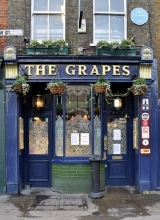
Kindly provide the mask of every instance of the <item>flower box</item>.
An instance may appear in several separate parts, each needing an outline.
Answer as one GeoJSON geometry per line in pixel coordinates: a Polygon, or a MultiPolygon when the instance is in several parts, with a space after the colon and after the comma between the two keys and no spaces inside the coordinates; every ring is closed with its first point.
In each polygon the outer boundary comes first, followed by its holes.
{"type": "Polygon", "coordinates": [[[54,47],[50,46],[46,47],[42,46],[28,46],[27,48],[26,46],[26,51],[28,55],[67,55],[68,53],[68,46],[58,47],[54,47]]]}
{"type": "Polygon", "coordinates": [[[135,56],[137,51],[137,48],[118,48],[114,49],[103,46],[100,48],[96,48],[96,55],[100,55],[113,56],[135,56]]]}

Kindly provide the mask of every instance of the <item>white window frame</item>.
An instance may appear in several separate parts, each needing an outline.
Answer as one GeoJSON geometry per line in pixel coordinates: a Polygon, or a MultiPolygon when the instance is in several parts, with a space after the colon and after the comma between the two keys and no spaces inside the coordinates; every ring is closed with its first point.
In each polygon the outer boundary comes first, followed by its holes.
{"type": "MultiPolygon", "coordinates": [[[[91,46],[95,46],[97,42],[96,43],[95,36],[95,16],[98,15],[106,15],[104,14],[109,15],[124,15],[124,39],[128,38],[127,37],[127,2],[128,1],[124,0],[124,12],[95,12],[95,0],[93,0],[93,43],[89,45],[91,46]]],[[[109,0],[109,7],[110,5],[110,1],[111,1],[113,0],[109,0]]],[[[110,23],[109,24],[110,26],[110,23]]],[[[110,27],[109,28],[110,30],[110,27]]]]}
{"type": "MultiPolygon", "coordinates": [[[[62,11],[37,11],[34,12],[34,0],[31,0],[31,40],[38,40],[33,38],[34,34],[34,16],[37,15],[62,15],[64,20],[63,33],[63,38],[65,41],[65,8],[66,0],[62,0],[64,1],[64,10],[62,11]]],[[[43,40],[50,40],[48,35],[46,39],[43,40]]],[[[48,1],[48,9],[49,7],[49,0],[46,0],[47,3],[48,1]]],[[[48,22],[49,24],[49,20],[48,18],[48,22]]],[[[49,25],[48,23],[48,27],[49,29],[49,25]]]]}

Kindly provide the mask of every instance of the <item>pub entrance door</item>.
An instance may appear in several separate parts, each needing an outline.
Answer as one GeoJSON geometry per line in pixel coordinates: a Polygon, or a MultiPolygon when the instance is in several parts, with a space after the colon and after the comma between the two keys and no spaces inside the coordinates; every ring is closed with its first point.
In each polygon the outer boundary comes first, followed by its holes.
{"type": "Polygon", "coordinates": [[[124,118],[122,115],[118,116],[119,115],[104,115],[103,125],[104,139],[104,151],[106,155],[106,186],[117,186],[134,185],[134,157],[133,140],[132,133],[133,135],[132,126],[132,121],[133,120],[124,118]]]}
{"type": "Polygon", "coordinates": [[[26,146],[25,152],[26,156],[25,163],[25,181],[33,187],[50,187],[51,185],[51,159],[52,153],[51,142],[52,144],[51,136],[52,138],[51,131],[51,117],[49,116],[43,115],[37,116],[38,115],[33,115],[28,118],[28,134],[26,139],[28,140],[28,144],[26,146]]]}

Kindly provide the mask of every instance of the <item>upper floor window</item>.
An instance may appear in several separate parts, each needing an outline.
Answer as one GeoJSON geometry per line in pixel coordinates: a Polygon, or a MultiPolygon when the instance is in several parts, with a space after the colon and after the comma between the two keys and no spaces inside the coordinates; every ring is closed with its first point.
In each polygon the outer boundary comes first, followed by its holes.
{"type": "Polygon", "coordinates": [[[126,38],[126,0],[94,0],[94,5],[93,9],[94,17],[94,43],[98,42],[100,40],[106,40],[110,42],[115,41],[120,41],[126,38]]]}
{"type": "Polygon", "coordinates": [[[31,18],[32,26],[32,30],[31,37],[32,39],[40,41],[45,40],[51,40],[64,39],[65,37],[65,0],[32,0],[32,20],[31,18]]]}

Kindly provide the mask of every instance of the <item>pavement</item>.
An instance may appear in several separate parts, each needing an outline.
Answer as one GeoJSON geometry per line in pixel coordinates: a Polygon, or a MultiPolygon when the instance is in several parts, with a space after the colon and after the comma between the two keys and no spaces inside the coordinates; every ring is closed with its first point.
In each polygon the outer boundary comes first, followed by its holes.
{"type": "Polygon", "coordinates": [[[0,195],[0,220],[32,220],[30,219],[39,220],[145,220],[160,220],[160,191],[145,191],[141,194],[135,191],[134,187],[108,187],[104,193],[102,198],[94,199],[88,197],[88,194],[62,194],[50,188],[31,188],[27,187],[18,195],[0,195]]]}

